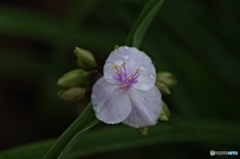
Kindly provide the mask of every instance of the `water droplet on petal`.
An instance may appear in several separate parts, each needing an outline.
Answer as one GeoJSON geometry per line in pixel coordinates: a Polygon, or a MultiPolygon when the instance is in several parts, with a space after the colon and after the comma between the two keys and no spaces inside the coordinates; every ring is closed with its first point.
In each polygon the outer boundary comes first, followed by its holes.
{"type": "Polygon", "coordinates": [[[149,90],[149,94],[152,94],[151,90],[150,92],[149,90]]]}
{"type": "Polygon", "coordinates": [[[141,66],[140,67],[141,70],[145,70],[145,66],[143,65],[141,66]]]}
{"type": "Polygon", "coordinates": [[[149,88],[148,84],[144,83],[141,83],[142,84],[138,86],[142,87],[140,88],[144,90],[150,89],[149,88]]]}
{"type": "Polygon", "coordinates": [[[99,113],[101,111],[101,107],[97,106],[98,105],[93,105],[93,107],[96,113],[99,113]]]}
{"type": "Polygon", "coordinates": [[[108,62],[104,65],[109,66],[111,65],[110,62],[108,62]]]}
{"type": "Polygon", "coordinates": [[[123,62],[123,60],[122,59],[118,59],[115,61],[117,65],[121,65],[123,62]]]}
{"type": "Polygon", "coordinates": [[[122,47],[127,50],[129,49],[129,47],[125,46],[122,47]]]}
{"type": "Polygon", "coordinates": [[[129,57],[128,53],[127,55],[126,53],[124,56],[125,59],[128,59],[129,57]]]}
{"type": "Polygon", "coordinates": [[[153,80],[154,76],[153,73],[152,75],[151,73],[150,78],[152,78],[153,80]]]}

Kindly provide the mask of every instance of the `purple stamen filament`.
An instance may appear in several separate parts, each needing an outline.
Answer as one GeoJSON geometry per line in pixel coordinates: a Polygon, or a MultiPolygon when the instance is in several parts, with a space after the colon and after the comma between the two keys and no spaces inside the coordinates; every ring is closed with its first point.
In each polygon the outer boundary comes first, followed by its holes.
{"type": "Polygon", "coordinates": [[[121,88],[126,90],[132,88],[133,85],[139,82],[138,81],[137,79],[140,73],[140,71],[138,67],[135,71],[132,68],[126,67],[126,63],[124,62],[121,66],[120,68],[118,65],[116,65],[112,66],[112,69],[116,70],[113,72],[115,72],[113,76],[114,79],[117,85],[121,88]]]}

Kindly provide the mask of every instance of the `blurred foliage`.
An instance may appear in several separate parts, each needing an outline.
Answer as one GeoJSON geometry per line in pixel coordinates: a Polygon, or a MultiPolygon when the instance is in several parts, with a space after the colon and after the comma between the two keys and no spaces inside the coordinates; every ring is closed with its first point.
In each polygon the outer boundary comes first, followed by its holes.
{"type": "MultiPolygon", "coordinates": [[[[101,66],[108,55],[113,49],[114,45],[123,45],[132,25],[143,6],[147,0],[72,0],[68,1],[46,0],[28,1],[6,0],[0,2],[0,111],[1,141],[0,148],[4,149],[34,141],[60,135],[77,116],[78,107],[61,102],[56,94],[60,89],[56,84],[59,77],[65,72],[78,67],[76,63],[76,59],[72,51],[75,46],[85,48],[93,52],[101,66]]],[[[208,158],[210,150],[240,150],[240,144],[234,143],[234,140],[222,142],[207,142],[212,138],[217,139],[218,134],[227,133],[234,129],[238,133],[240,128],[235,126],[240,122],[239,108],[240,100],[240,86],[239,81],[240,77],[239,44],[240,12],[238,8],[240,4],[238,0],[227,1],[223,0],[166,0],[147,32],[140,48],[151,56],[158,71],[170,71],[178,78],[178,85],[171,89],[171,95],[164,98],[170,109],[172,116],[168,124],[173,124],[173,128],[167,131],[173,135],[178,133],[177,127],[185,125],[180,118],[189,121],[192,125],[202,120],[203,126],[215,121],[224,129],[213,129],[207,139],[197,134],[190,143],[187,137],[172,142],[170,137],[168,142],[156,142],[154,146],[148,146],[127,150],[113,149],[120,151],[93,156],[90,158],[149,158],[149,154],[153,158],[208,158]],[[231,122],[236,123],[231,126],[231,122]]],[[[191,134],[191,127],[183,127],[182,133],[191,134]]],[[[235,158],[232,156],[215,156],[221,158],[235,158]]],[[[102,123],[98,127],[105,127],[102,123]]],[[[219,140],[224,141],[219,135],[219,140]]],[[[166,131],[164,126],[162,131],[166,131]]],[[[233,134],[233,138],[238,136],[233,134]]],[[[108,139],[109,135],[104,137],[108,139]]]]}

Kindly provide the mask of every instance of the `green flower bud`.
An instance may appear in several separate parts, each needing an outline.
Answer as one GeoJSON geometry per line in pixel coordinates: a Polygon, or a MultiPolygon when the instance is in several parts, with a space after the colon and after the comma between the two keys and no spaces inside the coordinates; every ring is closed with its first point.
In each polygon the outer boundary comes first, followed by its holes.
{"type": "Polygon", "coordinates": [[[78,48],[80,47],[75,47],[75,48],[74,52],[78,59],[77,60],[78,65],[83,68],[93,68],[97,67],[97,64],[95,59],[93,55],[90,51],[84,49],[78,48]]]}
{"type": "Polygon", "coordinates": [[[170,113],[170,112],[165,102],[163,100],[162,103],[162,109],[159,119],[161,121],[169,121],[170,113]]]}
{"type": "Polygon", "coordinates": [[[57,93],[60,98],[65,101],[70,102],[75,102],[79,101],[84,98],[86,92],[85,89],[78,87],[72,87],[74,88],[65,89],[61,90],[57,93]]]}
{"type": "Polygon", "coordinates": [[[167,117],[163,115],[161,116],[160,116],[159,120],[162,121],[169,121],[168,117],[167,117]]]}
{"type": "Polygon", "coordinates": [[[149,127],[141,127],[143,128],[138,128],[137,130],[140,134],[145,136],[146,135],[148,134],[149,127]]]}
{"type": "Polygon", "coordinates": [[[120,46],[116,45],[115,44],[114,49],[118,49],[119,47],[120,46]]]}
{"type": "Polygon", "coordinates": [[[156,86],[160,91],[162,95],[167,95],[171,94],[170,90],[169,89],[165,84],[161,82],[157,82],[156,85],[156,86]]]}
{"type": "Polygon", "coordinates": [[[88,78],[89,72],[87,72],[81,69],[77,69],[70,71],[66,73],[61,77],[59,78],[57,83],[59,86],[66,87],[72,87],[81,86],[85,86],[89,83],[88,78]]]}
{"type": "Polygon", "coordinates": [[[160,72],[158,73],[156,78],[157,82],[161,82],[165,84],[166,86],[171,87],[177,84],[177,80],[176,78],[172,73],[168,72],[160,72]]]}

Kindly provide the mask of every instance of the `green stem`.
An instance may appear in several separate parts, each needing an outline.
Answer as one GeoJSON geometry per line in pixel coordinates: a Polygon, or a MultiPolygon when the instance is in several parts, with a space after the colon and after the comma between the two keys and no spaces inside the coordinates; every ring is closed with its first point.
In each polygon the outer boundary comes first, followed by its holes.
{"type": "Polygon", "coordinates": [[[98,120],[96,118],[92,108],[92,104],[88,104],[88,105],[83,112],[69,127],[61,136],[55,143],[51,148],[45,155],[42,159],[59,159],[64,153],[65,155],[64,151],[67,149],[69,149],[74,146],[75,142],[73,142],[75,138],[79,137],[80,134],[85,131],[89,129],[93,126],[98,123],[98,120]]]}

